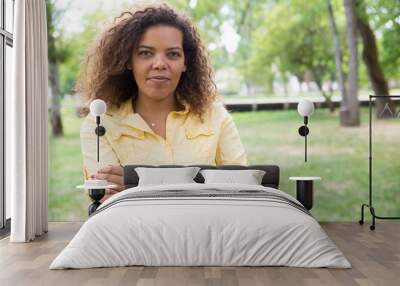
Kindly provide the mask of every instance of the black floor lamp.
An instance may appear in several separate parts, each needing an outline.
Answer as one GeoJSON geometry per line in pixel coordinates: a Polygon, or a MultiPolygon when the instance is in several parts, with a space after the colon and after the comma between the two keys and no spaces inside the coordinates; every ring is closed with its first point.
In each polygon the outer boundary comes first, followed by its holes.
{"type": "MultiPolygon", "coordinates": [[[[372,225],[370,225],[370,229],[373,230],[375,229],[375,220],[380,219],[393,220],[400,219],[400,217],[395,217],[381,216],[377,215],[374,207],[373,206],[372,193],[373,189],[372,184],[372,159],[373,161],[372,152],[372,116],[373,118],[372,111],[372,101],[381,98],[400,99],[400,95],[386,96],[374,96],[370,95],[369,98],[369,199],[368,204],[362,204],[361,211],[361,218],[359,222],[361,226],[364,222],[364,207],[368,207],[372,216],[372,225]]],[[[395,112],[392,112],[393,116],[395,116],[395,112]]],[[[385,110],[389,106],[385,106],[385,110]]]]}

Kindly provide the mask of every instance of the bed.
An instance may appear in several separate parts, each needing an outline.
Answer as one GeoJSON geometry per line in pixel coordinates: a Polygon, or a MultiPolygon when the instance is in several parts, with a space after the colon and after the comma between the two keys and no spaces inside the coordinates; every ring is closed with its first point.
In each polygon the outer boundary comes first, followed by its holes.
{"type": "MultiPolygon", "coordinates": [[[[124,176],[125,190],[108,199],[91,215],[71,241],[52,262],[49,269],[112,267],[136,265],[153,266],[273,266],[351,268],[350,263],[309,212],[293,197],[279,190],[279,167],[271,165],[233,166],[197,166],[203,170],[213,169],[236,170],[261,170],[265,171],[260,185],[253,185],[229,183],[205,183],[202,175],[198,172],[194,183],[142,186],[138,185],[139,179],[136,167],[154,167],[156,166],[130,165],[124,167],[124,176]]],[[[183,166],[161,166],[167,168],[179,168],[183,166]]]]}

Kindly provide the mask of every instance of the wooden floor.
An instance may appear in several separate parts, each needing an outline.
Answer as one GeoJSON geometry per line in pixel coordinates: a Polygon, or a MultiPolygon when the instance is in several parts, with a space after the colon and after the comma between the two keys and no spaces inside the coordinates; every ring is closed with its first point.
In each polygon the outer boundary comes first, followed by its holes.
{"type": "Polygon", "coordinates": [[[48,234],[28,244],[10,244],[8,237],[0,241],[0,286],[35,285],[66,285],[71,286],[80,285],[165,285],[169,286],[190,285],[225,285],[229,286],[240,285],[291,285],[381,285],[385,286],[400,285],[400,222],[378,222],[376,231],[370,231],[368,225],[361,226],[356,223],[337,223],[321,224],[327,233],[343,252],[352,264],[353,268],[348,270],[338,269],[313,269],[282,267],[130,267],[75,270],[48,270],[49,264],[79,229],[82,223],[58,223],[50,223],[48,234]]]}

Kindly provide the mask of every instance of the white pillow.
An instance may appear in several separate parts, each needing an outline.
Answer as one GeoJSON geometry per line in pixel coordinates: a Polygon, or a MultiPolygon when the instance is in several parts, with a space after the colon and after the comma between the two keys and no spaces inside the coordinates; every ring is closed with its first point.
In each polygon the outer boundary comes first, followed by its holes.
{"type": "Polygon", "coordinates": [[[244,184],[257,185],[261,185],[264,176],[266,172],[261,170],[221,170],[208,169],[200,171],[200,172],[204,178],[206,183],[227,183],[244,184]]]}
{"type": "Polygon", "coordinates": [[[139,179],[138,186],[153,185],[176,184],[195,183],[194,179],[200,169],[199,167],[187,167],[165,168],[154,168],[138,167],[134,169],[138,175],[139,179]]]}

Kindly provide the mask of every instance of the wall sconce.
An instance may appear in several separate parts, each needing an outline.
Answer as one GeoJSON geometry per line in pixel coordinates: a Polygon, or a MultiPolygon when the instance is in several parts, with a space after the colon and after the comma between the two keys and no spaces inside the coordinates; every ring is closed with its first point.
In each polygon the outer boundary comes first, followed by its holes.
{"type": "Polygon", "coordinates": [[[298,132],[301,136],[305,137],[305,162],[307,162],[307,136],[309,133],[309,129],[307,126],[308,122],[308,118],[314,111],[314,103],[308,100],[304,99],[298,103],[297,110],[300,115],[304,117],[304,125],[299,128],[298,132]]]}

